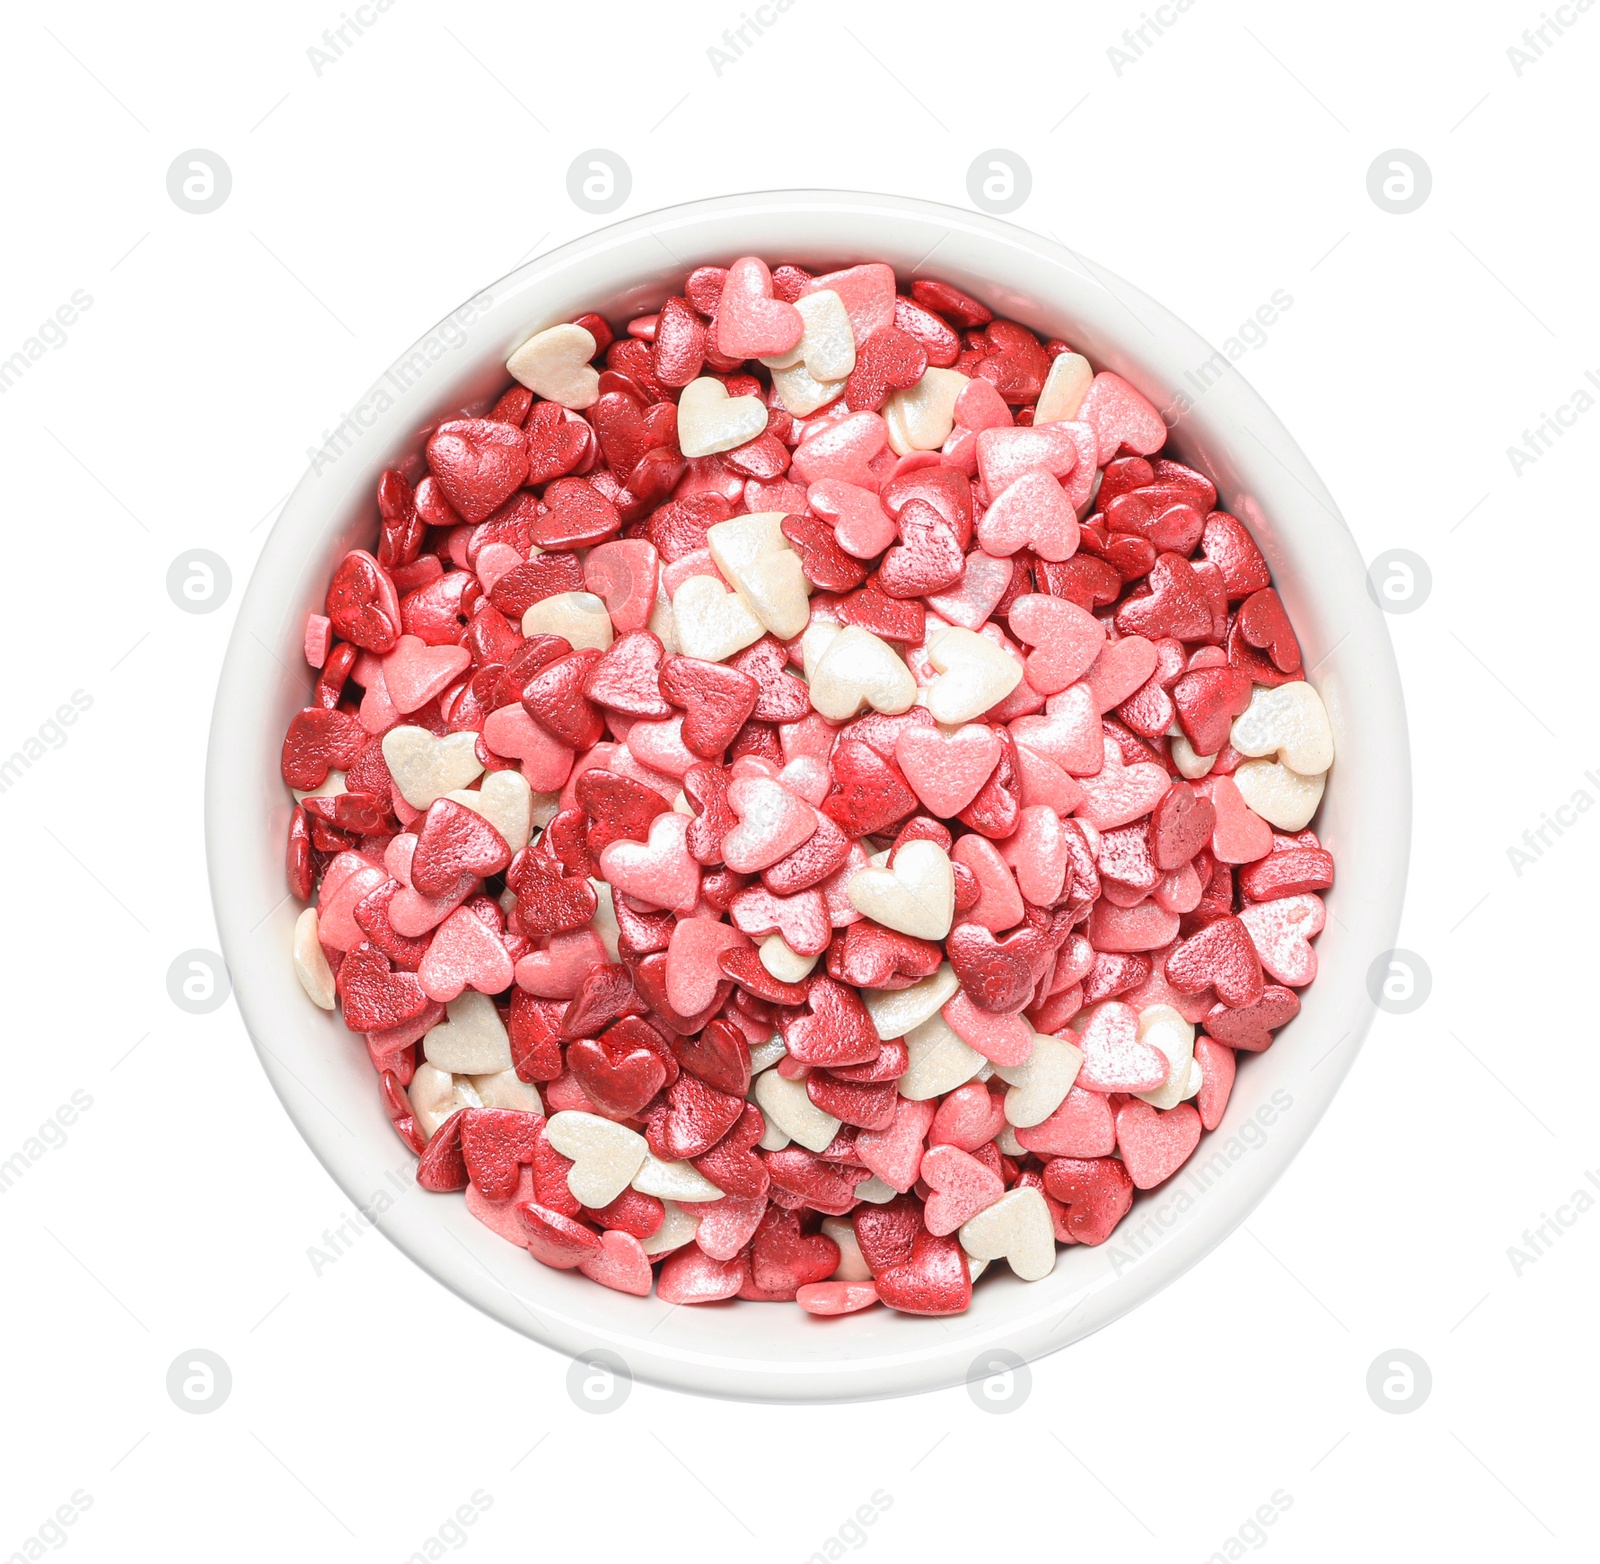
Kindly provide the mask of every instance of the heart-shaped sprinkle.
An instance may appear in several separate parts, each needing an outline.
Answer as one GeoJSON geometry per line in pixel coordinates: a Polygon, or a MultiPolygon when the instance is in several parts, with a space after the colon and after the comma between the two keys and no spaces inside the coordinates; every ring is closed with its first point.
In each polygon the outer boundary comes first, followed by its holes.
{"type": "Polygon", "coordinates": [[[899,455],[938,450],[950,437],[954,429],[956,404],[969,379],[954,369],[930,366],[910,385],[889,395],[882,409],[891,447],[899,455]]]}
{"type": "Polygon", "coordinates": [[[476,524],[490,516],[521,487],[528,474],[527,438],[520,428],[491,419],[468,419],[449,420],[438,425],[425,446],[427,465],[453,508],[465,522],[476,524]]]}
{"type": "MultiPolygon", "coordinates": [[[[1104,1242],[1132,1206],[1134,1185],[1124,1161],[1107,1155],[1088,1158],[1062,1156],[1047,1162],[1043,1177],[1046,1191],[1066,1207],[1065,1225],[1069,1235],[1079,1243],[1096,1245],[1104,1242]]],[[[1143,1104],[1137,1104],[1148,1113],[1156,1112],[1143,1104]]]]}
{"type": "Polygon", "coordinates": [[[954,880],[949,855],[933,841],[912,841],[897,852],[890,868],[867,868],[856,873],[848,882],[847,893],[851,904],[865,916],[886,927],[917,938],[939,940],[949,932],[954,913],[954,880]]]}
{"type": "Polygon", "coordinates": [[[1109,461],[1123,445],[1145,456],[1160,450],[1167,437],[1167,430],[1160,413],[1150,401],[1120,376],[1103,370],[1094,376],[1079,405],[1077,417],[1094,429],[1098,440],[1098,459],[1101,464],[1109,461]]]}
{"type": "Polygon", "coordinates": [[[921,1159],[920,1176],[931,1192],[924,1205],[924,1222],[928,1232],[939,1235],[952,1233],[971,1217],[990,1206],[1002,1196],[1005,1185],[996,1174],[968,1153],[948,1143],[931,1147],[921,1159]]]}
{"type": "Polygon", "coordinates": [[[1226,1005],[1245,1008],[1262,998],[1263,980],[1261,964],[1248,928],[1238,917],[1224,916],[1211,922],[1174,948],[1165,963],[1166,980],[1180,993],[1197,993],[1210,986],[1226,1005]]]}
{"type": "Polygon", "coordinates": [[[582,1205],[594,1208],[606,1206],[624,1191],[642,1166],[648,1148],[644,1137],[616,1122],[587,1112],[564,1111],[553,1114],[546,1123],[546,1134],[553,1149],[573,1161],[565,1179],[570,1192],[582,1205]]]}
{"type": "Polygon", "coordinates": [[[1242,755],[1254,758],[1274,754],[1282,763],[1303,777],[1316,777],[1327,771],[1333,760],[1333,738],[1326,710],[1313,686],[1301,679],[1270,688],[1257,687],[1246,710],[1233,722],[1228,742],[1242,755]]]}
{"type": "Polygon", "coordinates": [[[1044,559],[1059,561],[1072,556],[1078,545],[1078,526],[1075,510],[1062,485],[1049,471],[1032,471],[1022,474],[997,494],[978,526],[978,538],[985,550],[994,555],[1009,556],[1026,547],[1044,559]]]}
{"type": "Polygon", "coordinates": [[[1109,1155],[1115,1144],[1114,1117],[1106,1095],[1075,1084],[1054,1112],[1036,1126],[1017,1129],[1018,1143],[1042,1156],[1089,1158],[1109,1155]]]}
{"type": "Polygon", "coordinates": [[[511,1068],[512,1059],[508,1036],[494,1001],[483,993],[468,990],[445,1006],[448,1019],[429,1030],[423,1039],[423,1054],[436,1068],[458,1074],[488,1074],[511,1068]]]}
{"type": "Polygon", "coordinates": [[[672,596],[672,612],[679,647],[685,656],[718,663],[762,638],[767,629],[743,597],[728,590],[715,576],[693,575],[684,580],[672,596]]]}
{"type": "Polygon", "coordinates": [[[1082,1064],[1076,1084],[1097,1093],[1154,1091],[1165,1083],[1169,1072],[1168,1059],[1155,1046],[1138,1041],[1138,1013],[1120,1001],[1107,1001],[1092,1011],[1080,1037],[1082,1064]]]}
{"type": "Polygon", "coordinates": [[[685,816],[668,810],[655,816],[650,825],[648,840],[644,844],[626,838],[611,842],[600,852],[601,873],[614,888],[653,907],[678,911],[693,910],[699,895],[701,872],[688,850],[686,839],[691,821],[685,816]]]}
{"type": "Polygon", "coordinates": [[[679,395],[676,429],[680,449],[685,457],[703,457],[735,449],[760,435],[765,430],[768,420],[767,409],[755,395],[730,397],[722,382],[708,375],[692,381],[679,395]]]}
{"type": "Polygon", "coordinates": [[[1152,811],[1167,792],[1170,779],[1160,766],[1146,761],[1125,765],[1119,748],[1113,740],[1105,739],[1102,752],[1103,762],[1100,772],[1079,782],[1085,796],[1078,815],[1100,830],[1108,830],[1138,819],[1152,811]]]}
{"type": "Polygon", "coordinates": [[[774,297],[772,273],[758,257],[740,257],[729,268],[719,297],[716,316],[716,346],[721,355],[734,359],[773,357],[783,359],[800,345],[807,322],[794,305],[774,297]]]}
{"type": "Polygon", "coordinates": [[[599,376],[590,363],[598,349],[594,336],[583,326],[563,323],[537,333],[513,353],[506,363],[507,370],[515,379],[541,397],[567,408],[580,409],[592,406],[597,401],[599,376]]]}
{"type": "Polygon", "coordinates": [[[958,1241],[972,1259],[986,1261],[1004,1258],[1018,1277],[1025,1281],[1040,1281],[1054,1270],[1056,1250],[1053,1226],[1045,1195],[1034,1187],[1015,1187],[961,1225],[958,1241]]]}
{"type": "Polygon", "coordinates": [[[575,591],[554,593],[532,604],[522,615],[521,628],[523,635],[531,638],[543,635],[562,637],[576,650],[593,649],[603,652],[613,644],[613,627],[604,601],[591,591],[575,591]]]}
{"type": "Polygon", "coordinates": [[[512,982],[513,966],[503,941],[472,907],[462,906],[448,916],[436,930],[416,975],[427,998],[442,1002],[453,1000],[469,987],[485,995],[500,993],[512,982]]]}
{"type": "Polygon", "coordinates": [[[1032,648],[1024,667],[1028,683],[1041,694],[1050,695],[1067,688],[1088,673],[1106,646],[1105,631],[1099,621],[1069,600],[1040,594],[1025,594],[1013,601],[1008,621],[1013,635],[1032,648]]]}
{"type": "Polygon", "coordinates": [[[1138,1036],[1140,1042],[1156,1048],[1168,1060],[1168,1080],[1156,1091],[1136,1094],[1156,1108],[1166,1110],[1195,1095],[1200,1086],[1201,1074],[1194,1062],[1195,1031],[1193,1026],[1172,1006],[1156,1004],[1144,1007],[1139,1011],[1138,1036]]]}
{"type": "Polygon", "coordinates": [[[949,589],[928,595],[926,601],[933,611],[952,624],[971,630],[981,630],[1012,585],[1016,567],[1012,559],[995,557],[979,549],[974,549],[966,555],[960,579],[949,589]]]}
{"type": "Polygon", "coordinates": [[[881,1301],[890,1307],[908,1313],[928,1315],[943,1315],[963,1312],[971,1301],[972,1283],[965,1254],[956,1239],[922,1232],[916,1236],[911,1258],[879,1273],[875,1283],[881,1301]]]}
{"type": "Polygon", "coordinates": [[[774,779],[755,776],[737,778],[727,789],[727,802],[739,821],[722,839],[723,862],[739,873],[756,873],[773,865],[808,841],[818,828],[817,811],[774,779]]]}
{"type": "Polygon", "coordinates": [[[532,790],[525,773],[513,770],[500,770],[486,776],[480,788],[455,790],[445,795],[447,799],[481,815],[505,843],[510,852],[514,853],[527,845],[532,826],[532,790]]]}
{"type": "Polygon", "coordinates": [[[1118,1149],[1133,1185],[1139,1189],[1150,1189],[1165,1181],[1186,1161],[1197,1145],[1202,1131],[1200,1116],[1194,1107],[1186,1101],[1165,1112],[1134,1099],[1125,1103],[1116,1112],[1118,1149]]]}
{"type": "Polygon", "coordinates": [[[1266,972],[1279,983],[1302,988],[1316,977],[1317,954],[1309,942],[1325,926],[1326,912],[1320,895],[1304,894],[1256,904],[1240,910],[1238,920],[1248,932],[1266,972]]]}
{"type": "Polygon", "coordinates": [[[917,687],[909,669],[884,639],[850,624],[833,636],[810,676],[810,695],[813,707],[832,722],[845,722],[866,707],[891,715],[907,710],[915,702],[917,687]]]}
{"type": "Polygon", "coordinates": [[[1239,787],[1231,776],[1209,777],[1200,785],[1217,813],[1211,843],[1211,852],[1222,864],[1245,864],[1264,858],[1271,850],[1272,835],[1270,824],[1250,808],[1239,787]]]}
{"type": "Polygon", "coordinates": [[[864,996],[866,1008],[878,1036],[885,1041],[903,1037],[920,1026],[949,1002],[958,993],[958,979],[949,964],[941,964],[934,972],[903,987],[868,990],[864,996]]]}
{"type": "Polygon", "coordinates": [[[1084,1053],[1069,1040],[1035,1033],[1031,1052],[1021,1064],[1006,1066],[997,1065],[994,1072],[1011,1086],[1005,1097],[1006,1121],[1019,1128],[1027,1128],[1044,1122],[1060,1105],[1076,1081],[1084,1064],[1084,1053]]]}
{"type": "Polygon", "coordinates": [[[1260,759],[1243,762],[1233,773],[1233,781],[1243,802],[1255,814],[1280,831],[1297,832],[1309,823],[1320,804],[1326,784],[1326,773],[1308,777],[1276,761],[1260,759]]]}
{"type": "Polygon", "coordinates": [[[929,637],[927,648],[928,660],[939,675],[927,688],[926,702],[937,723],[954,726],[971,721],[1010,695],[1023,678],[1023,664],[987,637],[958,626],[945,627],[929,637]]]}
{"type": "Polygon", "coordinates": [[[765,512],[742,516],[712,526],[707,533],[707,545],[722,575],[736,587],[767,631],[786,640],[804,631],[809,617],[808,598],[810,587],[799,557],[782,531],[783,513],[765,512]]]}
{"type": "Polygon", "coordinates": [[[754,1089],[755,1101],[770,1121],[792,1140],[816,1152],[825,1151],[839,1131],[840,1120],[815,1107],[802,1082],[789,1080],[774,1071],[767,1071],[757,1078],[754,1089]]]}

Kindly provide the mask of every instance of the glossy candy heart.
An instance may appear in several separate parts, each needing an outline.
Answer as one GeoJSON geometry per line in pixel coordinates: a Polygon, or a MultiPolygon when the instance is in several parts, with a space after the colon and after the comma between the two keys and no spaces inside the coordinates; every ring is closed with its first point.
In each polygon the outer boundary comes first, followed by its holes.
{"type": "Polygon", "coordinates": [[[735,261],[729,268],[717,303],[716,344],[718,351],[729,358],[742,359],[786,355],[800,343],[805,321],[793,304],[775,298],[771,273],[760,259],[746,256],[735,261]]]}
{"type": "Polygon", "coordinates": [[[1075,1241],[1093,1246],[1104,1242],[1132,1205],[1134,1184],[1123,1161],[1109,1156],[1089,1157],[1062,1156],[1047,1162],[1044,1173],[1044,1188],[1066,1207],[1066,1228],[1075,1241]]]}
{"type": "Polygon", "coordinates": [[[597,344],[592,332],[577,324],[559,324],[537,333],[514,352],[507,362],[507,369],[518,381],[540,396],[568,408],[584,408],[593,404],[598,394],[598,374],[589,366],[597,351],[597,344]]]}
{"type": "Polygon", "coordinates": [[[996,1174],[969,1154],[952,1145],[942,1144],[931,1147],[921,1159],[920,1176],[931,1192],[924,1206],[924,1221],[928,1232],[935,1235],[951,1234],[966,1221],[997,1201],[1004,1192],[1004,1184],[996,1174]]]}
{"type": "Polygon", "coordinates": [[[909,727],[901,731],[895,743],[895,759],[907,781],[923,804],[936,816],[952,817],[970,804],[994,770],[1003,749],[999,734],[986,724],[973,723],[947,735],[935,728],[909,727]]]}
{"type": "Polygon", "coordinates": [[[966,1256],[955,1238],[935,1236],[924,1231],[915,1237],[911,1257],[880,1272],[874,1280],[882,1303],[903,1312],[930,1315],[962,1313],[971,1301],[972,1284],[966,1256]]]}
{"type": "Polygon", "coordinates": [[[520,428],[486,419],[457,419],[439,424],[429,439],[424,453],[430,470],[437,479],[452,507],[467,523],[484,521],[522,485],[528,474],[527,438],[520,428]]]}
{"type": "Polygon", "coordinates": [[[1035,648],[1025,662],[1025,674],[1031,687],[1048,696],[1069,687],[1092,668],[1106,645],[1105,630],[1094,617],[1065,599],[1038,594],[1026,594],[1013,601],[1008,620],[1012,632],[1021,642],[1035,648]]]}
{"type": "Polygon", "coordinates": [[[1139,1101],[1128,1101],[1116,1113],[1118,1147],[1129,1176],[1137,1189],[1149,1189],[1165,1181],[1185,1162],[1198,1143],[1202,1130],[1199,1114],[1191,1104],[1182,1103],[1164,1112],[1139,1101]]]}
{"type": "Polygon", "coordinates": [[[1221,917],[1209,923],[1189,939],[1176,946],[1166,960],[1165,973],[1168,982],[1181,993],[1195,993],[1211,986],[1225,1005],[1240,1008],[1255,1004],[1262,996],[1264,982],[1260,960],[1248,928],[1236,917],[1221,917]]]}
{"type": "Polygon", "coordinates": [[[1072,556],[1078,545],[1078,524],[1073,503],[1059,481],[1050,471],[1038,470],[1023,473],[997,494],[978,525],[977,535],[984,549],[992,555],[1009,556],[1026,547],[1045,559],[1059,561],[1072,556]]]}

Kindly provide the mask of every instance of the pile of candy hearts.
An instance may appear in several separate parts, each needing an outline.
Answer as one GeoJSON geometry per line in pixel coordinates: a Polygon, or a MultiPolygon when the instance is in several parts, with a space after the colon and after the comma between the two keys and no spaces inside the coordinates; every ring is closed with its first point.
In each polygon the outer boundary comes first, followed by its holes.
{"type": "Polygon", "coordinates": [[[540,329],[509,358],[507,391],[432,428],[417,459],[381,477],[373,548],[345,555],[304,635],[315,688],[283,740],[282,775],[294,794],[287,872],[301,901],[292,959],[308,996],[364,1037],[387,1110],[429,1191],[461,1191],[473,1215],[540,1263],[674,1303],[793,1300],[812,1313],[959,1313],[992,1260],[1030,1281],[1051,1273],[1059,1245],[1104,1243],[1141,1191],[1172,1177],[1224,1114],[1239,1052],[1266,1049],[1313,978],[1333,860],[1310,828],[1333,756],[1330,725],[1261,552],[1204,475],[1161,454],[1168,430],[1139,389],[950,286],[869,262],[822,275],[748,256],[693,271],[659,310],[614,329],[597,314],[540,329]]]}

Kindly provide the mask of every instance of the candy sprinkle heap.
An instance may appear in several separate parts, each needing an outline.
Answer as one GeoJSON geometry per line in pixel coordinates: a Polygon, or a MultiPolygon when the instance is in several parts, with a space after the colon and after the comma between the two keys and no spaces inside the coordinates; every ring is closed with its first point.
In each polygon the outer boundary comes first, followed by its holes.
{"type": "Polygon", "coordinates": [[[292,958],[307,995],[364,1037],[385,1105],[428,1191],[461,1191],[476,1218],[541,1263],[671,1303],[792,1300],[818,1316],[883,1305],[920,1315],[960,1313],[992,1260],[1029,1282],[1050,1274],[1060,1245],[1104,1243],[1142,1191],[1169,1179],[1223,1117],[1240,1051],[1265,1050],[1312,980],[1334,862],[1310,828],[1333,756],[1330,725],[1261,552],[1204,475],[1161,454],[1168,430],[1139,389],[950,286],[868,262],[820,276],[748,256],[690,273],[681,292],[616,335],[595,313],[536,332],[508,360],[508,390],[433,427],[419,457],[381,477],[375,550],[347,553],[304,633],[316,687],[284,738],[289,884],[303,902],[292,958]]]}

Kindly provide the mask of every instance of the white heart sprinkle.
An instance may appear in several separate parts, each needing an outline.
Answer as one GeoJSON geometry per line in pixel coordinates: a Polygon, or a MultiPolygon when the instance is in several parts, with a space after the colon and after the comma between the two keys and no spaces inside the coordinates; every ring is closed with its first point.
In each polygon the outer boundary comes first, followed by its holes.
{"type": "Polygon", "coordinates": [[[827,1147],[838,1133],[841,1121],[817,1107],[810,1099],[803,1081],[791,1081],[774,1070],[768,1070],[755,1079],[752,1095],[769,1122],[790,1138],[812,1152],[819,1153],[827,1147]]]}
{"type": "Polygon", "coordinates": [[[787,1055],[787,1048],[781,1033],[775,1033],[766,1042],[751,1045],[752,1076],[758,1075],[776,1064],[787,1055]]]}
{"type": "Polygon", "coordinates": [[[590,883],[596,894],[597,906],[595,914],[590,918],[590,925],[599,936],[607,952],[607,959],[613,963],[621,960],[619,945],[620,929],[616,918],[612,889],[607,881],[590,877],[590,883]]]}
{"type": "Polygon", "coordinates": [[[1093,378],[1093,368],[1083,355],[1075,353],[1060,353],[1053,359],[1035,406],[1034,425],[1075,419],[1093,378]]]}
{"type": "Polygon", "coordinates": [[[1053,1224],[1044,1194],[1034,1187],[1015,1187],[962,1225],[958,1234],[962,1247],[971,1257],[985,1262],[1005,1257],[1015,1275],[1025,1281],[1038,1281],[1051,1274],[1056,1258],[1053,1224]]]}
{"type": "Polygon", "coordinates": [[[918,839],[905,844],[894,855],[892,868],[864,868],[850,878],[845,890],[850,903],[865,916],[890,929],[917,938],[941,941],[949,932],[953,920],[955,895],[953,869],[949,856],[936,842],[918,839]]]}
{"type": "Polygon", "coordinates": [[[684,579],[672,599],[673,612],[680,649],[684,656],[718,663],[759,639],[765,632],[765,627],[746,601],[712,576],[696,575],[684,579]]]}
{"type": "Polygon", "coordinates": [[[1083,1055],[1079,1048],[1064,1039],[1034,1033],[1032,1053],[1021,1065],[1004,1067],[996,1066],[993,1073],[1009,1084],[1003,1108],[1007,1122],[1018,1128],[1032,1127],[1043,1122],[1058,1108],[1072,1087],[1082,1065],[1083,1055]]]}
{"type": "Polygon", "coordinates": [[[917,684],[908,667],[888,643],[858,626],[848,624],[829,640],[809,678],[812,707],[831,721],[845,722],[867,706],[886,714],[899,714],[917,702],[917,684]]]}
{"type": "Polygon", "coordinates": [[[710,526],[705,537],[716,565],[726,579],[735,586],[766,629],[785,641],[802,632],[808,624],[810,585],[800,559],[780,530],[785,512],[761,512],[741,516],[710,526]]]}
{"type": "Polygon", "coordinates": [[[702,457],[734,449],[761,434],[767,426],[768,416],[766,406],[754,395],[730,397],[721,381],[711,376],[701,376],[685,387],[679,396],[676,427],[679,448],[685,457],[702,457]]]}
{"type": "Polygon", "coordinates": [[[552,1115],[546,1122],[546,1134],[551,1147],[574,1162],[566,1177],[570,1193],[582,1204],[593,1209],[606,1206],[626,1189],[641,1167],[649,1149],[643,1136],[611,1120],[582,1111],[563,1110],[552,1115]]]}
{"type": "Polygon", "coordinates": [[[297,802],[303,802],[306,798],[338,796],[348,791],[345,774],[342,770],[330,769],[325,779],[317,788],[309,790],[290,789],[297,802]]]}
{"type": "Polygon", "coordinates": [[[865,1181],[855,1186],[854,1193],[857,1199],[874,1204],[886,1204],[895,1199],[900,1193],[874,1175],[865,1181]]]}
{"type": "Polygon", "coordinates": [[[803,363],[788,368],[771,370],[773,387],[778,400],[791,415],[803,419],[838,398],[845,388],[845,381],[821,382],[811,375],[803,363]]]}
{"type": "Polygon", "coordinates": [[[808,682],[812,680],[822,657],[835,638],[840,634],[843,626],[821,618],[812,621],[800,637],[802,669],[808,682]]]}
{"type": "Polygon", "coordinates": [[[334,976],[318,937],[318,919],[316,909],[308,906],[298,915],[293,936],[293,963],[296,974],[307,996],[322,1009],[332,1011],[335,1006],[336,989],[334,976]]]}
{"type": "Polygon", "coordinates": [[[669,1200],[664,1202],[664,1217],[661,1225],[654,1234],[640,1241],[641,1247],[647,1255],[654,1256],[679,1248],[693,1239],[699,1227],[700,1216],[698,1212],[684,1210],[669,1200]]]}
{"type": "Polygon", "coordinates": [[[439,738],[419,727],[404,725],[389,729],[382,741],[383,757],[400,795],[414,808],[422,811],[445,794],[466,788],[484,769],[476,754],[477,733],[457,732],[439,738]]]}
{"type": "Polygon", "coordinates": [[[855,337],[846,306],[838,293],[831,289],[820,289],[797,300],[794,306],[805,322],[800,340],[789,353],[761,359],[764,364],[775,370],[788,370],[800,365],[815,382],[834,386],[848,378],[856,363],[855,337]]]}
{"type": "Polygon", "coordinates": [[[597,341],[586,328],[570,323],[561,323],[538,333],[512,353],[506,364],[507,371],[520,383],[542,397],[573,409],[588,408],[598,399],[598,373],[590,362],[597,353],[597,341]]]}
{"type": "Polygon", "coordinates": [[[672,602],[664,584],[658,580],[657,595],[646,627],[661,640],[666,655],[677,655],[681,650],[677,634],[676,622],[672,602]]]}
{"type": "Polygon", "coordinates": [[[442,1123],[461,1108],[483,1106],[468,1078],[459,1077],[424,1060],[418,1064],[407,1092],[414,1119],[424,1139],[430,1139],[442,1123]]]}
{"type": "Polygon", "coordinates": [[[882,415],[888,430],[889,444],[896,454],[903,456],[919,451],[939,450],[950,436],[954,427],[956,402],[969,377],[953,369],[929,367],[915,385],[894,392],[886,401],[882,415]]]}
{"type": "Polygon", "coordinates": [[[1180,775],[1189,780],[1198,780],[1209,774],[1216,762],[1216,755],[1202,756],[1198,755],[1176,721],[1169,731],[1171,757],[1180,775]]]}
{"type": "Polygon", "coordinates": [[[908,1068],[898,1082],[898,1094],[909,1100],[924,1100],[941,1095],[975,1078],[988,1062],[960,1038],[939,1013],[935,1014],[904,1037],[909,1053],[908,1068]]]}
{"type": "Polygon", "coordinates": [[[862,990],[862,997],[878,1035],[886,1041],[901,1037],[918,1027],[939,1011],[958,990],[959,982],[950,964],[946,961],[935,972],[905,988],[896,990],[862,990]]]}
{"type": "Polygon", "coordinates": [[[482,1106],[543,1115],[544,1107],[536,1085],[519,1079],[514,1068],[490,1074],[470,1076],[471,1085],[476,1092],[482,1106]]]}
{"type": "Polygon", "coordinates": [[[643,1164],[632,1180],[632,1187],[642,1193],[658,1198],[690,1203],[711,1201],[723,1198],[725,1192],[706,1178],[687,1161],[664,1161],[647,1151],[643,1164]]]}
{"type": "Polygon", "coordinates": [[[928,660],[940,675],[926,689],[926,704],[938,724],[959,725],[972,720],[1011,694],[1023,678],[1023,665],[988,637],[958,626],[948,626],[928,638],[927,649],[928,660]]]}
{"type": "Polygon", "coordinates": [[[422,1039],[425,1059],[440,1069],[463,1075],[486,1075],[512,1068],[513,1062],[507,1032],[492,998],[470,988],[446,1005],[447,1019],[430,1029],[422,1039]]]}
{"type": "Polygon", "coordinates": [[[764,968],[780,982],[799,983],[811,973],[820,956],[803,957],[794,952],[780,933],[773,932],[758,943],[758,956],[764,968]]]}
{"type": "Polygon", "coordinates": [[[504,769],[486,775],[479,789],[454,790],[444,796],[483,816],[500,833],[514,854],[528,844],[531,827],[532,791],[526,779],[518,770],[504,769]]]}
{"type": "Polygon", "coordinates": [[[1305,828],[1321,803],[1327,774],[1306,776],[1274,760],[1258,759],[1244,762],[1235,769],[1233,779],[1246,804],[1257,814],[1281,831],[1297,832],[1305,828]]]}
{"type": "Polygon", "coordinates": [[[1302,679],[1274,687],[1256,686],[1247,709],[1231,724],[1230,743],[1240,753],[1253,758],[1276,754],[1279,760],[1303,777],[1319,776],[1331,766],[1334,758],[1333,736],[1325,707],[1315,688],[1302,679]]]}
{"type": "Polygon", "coordinates": [[[1133,1093],[1159,1110],[1169,1110],[1192,1094],[1188,1091],[1189,1067],[1193,1058],[1195,1029],[1172,1005],[1156,1004],[1141,1009],[1138,1014],[1136,1039],[1155,1048],[1168,1060],[1169,1070],[1167,1081],[1154,1091],[1133,1093]]]}
{"type": "Polygon", "coordinates": [[[614,639],[613,625],[603,599],[584,590],[553,595],[531,605],[524,613],[521,624],[522,635],[551,634],[565,637],[575,650],[593,648],[604,651],[610,648],[614,639]]]}

